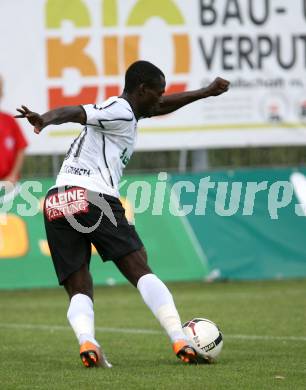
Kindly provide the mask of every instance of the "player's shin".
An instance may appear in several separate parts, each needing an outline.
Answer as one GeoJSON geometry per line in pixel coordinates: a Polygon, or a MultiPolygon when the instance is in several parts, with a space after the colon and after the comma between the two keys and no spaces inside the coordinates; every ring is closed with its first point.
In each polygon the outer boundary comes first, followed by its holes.
{"type": "Polygon", "coordinates": [[[95,339],[94,323],[94,319],[93,302],[87,295],[83,294],[76,294],[71,299],[67,314],[67,318],[78,340],[80,345],[87,341],[91,342],[98,346],[99,346],[98,342],[95,339]]]}
{"type": "Polygon", "coordinates": [[[144,301],[153,313],[167,333],[173,343],[179,340],[186,340],[186,336],[183,332],[180,318],[174,303],[172,295],[164,283],[154,274],[147,274],[138,279],[137,287],[144,301]]]}

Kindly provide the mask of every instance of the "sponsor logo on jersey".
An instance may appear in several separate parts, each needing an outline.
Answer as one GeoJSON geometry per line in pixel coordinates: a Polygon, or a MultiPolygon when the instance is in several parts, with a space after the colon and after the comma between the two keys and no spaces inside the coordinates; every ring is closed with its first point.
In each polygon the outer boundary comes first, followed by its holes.
{"type": "Polygon", "coordinates": [[[80,168],[68,165],[65,165],[63,168],[63,169],[65,173],[77,175],[82,176],[90,176],[91,171],[89,170],[91,169],[80,168]]]}
{"type": "Polygon", "coordinates": [[[127,165],[130,159],[130,157],[127,153],[127,148],[125,148],[122,152],[120,156],[120,158],[122,162],[124,165],[125,166],[127,165]]]}

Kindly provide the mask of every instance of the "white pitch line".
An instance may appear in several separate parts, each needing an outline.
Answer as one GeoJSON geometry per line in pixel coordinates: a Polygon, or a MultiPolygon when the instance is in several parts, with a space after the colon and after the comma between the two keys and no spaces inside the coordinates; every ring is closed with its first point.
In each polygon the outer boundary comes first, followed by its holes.
{"type": "Polygon", "coordinates": [[[234,339],[256,340],[260,340],[285,341],[306,341],[306,336],[280,336],[260,335],[242,335],[236,334],[238,335],[224,335],[225,338],[234,339]]]}
{"type": "MultiPolygon", "coordinates": [[[[69,331],[72,329],[68,326],[56,325],[34,324],[22,324],[4,323],[0,323],[0,328],[10,329],[33,330],[39,330],[52,331],[50,332],[57,331],[69,331]]],[[[108,333],[113,333],[136,334],[162,334],[162,331],[154,330],[139,329],[127,328],[122,328],[100,327],[95,327],[96,331],[108,333]]]]}
{"type": "MultiPolygon", "coordinates": [[[[301,341],[306,342],[306,336],[281,336],[259,335],[245,335],[239,334],[233,335],[229,334],[225,334],[223,338],[228,339],[255,340],[280,341],[301,341]]],[[[56,331],[71,331],[71,328],[68,326],[55,325],[35,324],[22,324],[4,323],[0,323],[0,328],[8,329],[33,330],[41,330],[53,332],[56,331]]],[[[103,333],[111,333],[134,334],[142,334],[153,335],[164,334],[164,332],[162,331],[146,329],[122,328],[100,327],[96,327],[96,330],[103,333]]]]}

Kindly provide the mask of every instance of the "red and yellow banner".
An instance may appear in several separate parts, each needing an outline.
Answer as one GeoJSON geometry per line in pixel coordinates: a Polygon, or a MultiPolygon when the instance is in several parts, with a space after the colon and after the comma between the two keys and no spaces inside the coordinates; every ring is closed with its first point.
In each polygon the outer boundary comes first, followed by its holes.
{"type": "MultiPolygon", "coordinates": [[[[183,148],[190,149],[244,146],[306,144],[306,115],[305,46],[306,1],[262,0],[255,1],[235,0],[66,0],[32,0],[30,10],[26,2],[1,0],[0,50],[5,54],[1,61],[0,71],[3,75],[6,85],[3,107],[12,112],[19,104],[27,104],[34,110],[41,112],[60,106],[101,102],[109,96],[120,94],[123,87],[125,70],[134,61],[141,59],[152,61],[164,71],[167,77],[167,93],[179,92],[204,86],[218,76],[231,80],[231,90],[221,97],[204,100],[188,106],[168,116],[139,122],[138,150],[183,148]]],[[[39,138],[28,132],[30,143],[29,153],[63,153],[79,129],[71,125],[46,128],[44,138],[39,138]]]]}

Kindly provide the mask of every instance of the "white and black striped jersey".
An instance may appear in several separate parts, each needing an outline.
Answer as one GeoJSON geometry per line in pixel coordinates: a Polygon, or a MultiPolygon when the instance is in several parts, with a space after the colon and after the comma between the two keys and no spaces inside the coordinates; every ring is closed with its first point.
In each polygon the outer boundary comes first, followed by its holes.
{"type": "Polygon", "coordinates": [[[83,187],[90,190],[114,196],[119,198],[119,182],[121,178],[123,169],[127,164],[134,150],[137,132],[137,121],[130,105],[125,99],[113,96],[100,105],[90,104],[82,106],[86,112],[87,118],[85,127],[78,137],[74,140],[68,151],[57,178],[55,186],[73,185],[83,187]]]}

